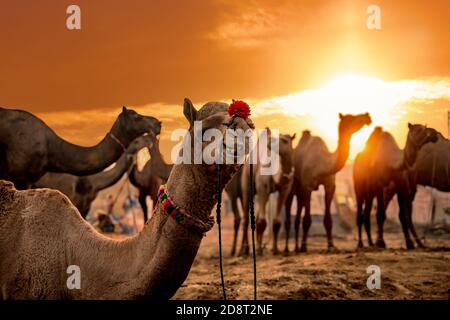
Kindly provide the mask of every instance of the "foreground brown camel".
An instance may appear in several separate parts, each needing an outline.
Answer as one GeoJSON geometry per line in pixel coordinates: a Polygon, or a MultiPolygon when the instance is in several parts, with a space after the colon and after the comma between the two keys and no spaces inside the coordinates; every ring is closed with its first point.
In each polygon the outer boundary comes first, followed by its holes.
{"type": "Polygon", "coordinates": [[[31,187],[36,188],[48,188],[58,190],[65,194],[78,209],[84,219],[89,212],[92,203],[95,199],[100,191],[114,185],[128,171],[134,160],[137,152],[143,148],[150,147],[155,139],[153,135],[145,135],[137,138],[130,143],[126,150],[115,164],[114,168],[91,175],[87,176],[77,176],[64,173],[56,173],[48,172],[31,187]]]}
{"type": "Polygon", "coordinates": [[[150,196],[153,202],[153,206],[156,206],[157,200],[157,194],[159,186],[167,180],[173,167],[173,164],[167,164],[162,155],[159,148],[159,141],[157,138],[153,145],[149,150],[151,158],[143,167],[142,171],[138,170],[136,165],[133,166],[130,172],[130,181],[139,191],[139,200],[144,216],[144,221],[148,221],[148,210],[145,197],[150,196]]]}
{"type": "MultiPolygon", "coordinates": [[[[293,195],[297,196],[297,213],[295,221],[295,252],[307,252],[307,238],[309,229],[311,225],[310,204],[312,191],[317,190],[320,185],[323,185],[325,190],[325,204],[324,225],[326,230],[329,250],[334,248],[332,237],[332,221],[330,209],[335,190],[335,174],[344,167],[349,155],[350,147],[350,140],[353,134],[360,130],[363,126],[371,124],[371,119],[368,113],[357,115],[345,115],[339,114],[338,145],[335,153],[330,153],[323,140],[319,137],[312,136],[308,131],[304,132],[294,152],[294,165],[295,169],[294,178],[294,185],[291,193],[286,202],[286,212],[289,217],[285,220],[290,220],[290,212],[293,195]],[[301,249],[298,245],[298,240],[301,212],[304,206],[305,212],[303,219],[303,231],[301,249]]],[[[288,242],[284,251],[288,252],[288,242]]],[[[289,228],[285,231],[289,235],[289,228]]],[[[291,225],[287,224],[286,229],[291,225]]]]}
{"type": "MultiPolygon", "coordinates": [[[[210,214],[217,201],[217,166],[204,164],[180,164],[174,166],[167,184],[167,192],[173,200],[184,211],[176,210],[185,218],[180,220],[169,216],[160,204],[139,235],[123,241],[109,239],[96,232],[80,215],[76,209],[62,193],[48,189],[36,189],[24,191],[16,191],[10,182],[0,181],[0,298],[8,299],[136,299],[140,298],[167,299],[173,295],[187,277],[205,232],[212,227],[210,214]],[[81,274],[81,288],[76,290],[69,290],[67,286],[67,268],[72,265],[79,266],[81,274]]],[[[185,98],[184,113],[191,125],[190,132],[192,149],[193,121],[202,121],[204,128],[216,128],[223,132],[229,128],[246,130],[253,127],[251,121],[236,116],[230,117],[227,113],[228,104],[211,101],[197,111],[189,100],[185,98]]],[[[221,166],[221,189],[242,165],[236,164],[226,164],[221,166]]],[[[210,145],[205,142],[202,147],[210,145]]]]}
{"type": "MultiPolygon", "coordinates": [[[[272,254],[279,254],[277,243],[278,234],[281,224],[280,214],[287,197],[290,193],[293,181],[293,153],[292,142],[296,135],[281,134],[278,138],[271,137],[272,140],[276,140],[279,145],[279,155],[280,169],[275,175],[262,175],[261,170],[265,165],[258,161],[254,168],[255,195],[257,195],[258,209],[256,213],[256,218],[257,254],[263,255],[263,238],[264,232],[267,226],[267,216],[266,207],[271,193],[278,191],[279,193],[274,218],[272,223],[273,233],[273,239],[272,254]]],[[[249,218],[247,202],[248,204],[249,168],[248,162],[243,169],[243,174],[241,178],[242,197],[244,205],[243,237],[240,255],[249,255],[248,230],[249,218]]]]}
{"type": "MultiPolygon", "coordinates": [[[[367,159],[369,164],[363,165],[357,163],[354,170],[362,170],[362,172],[354,173],[356,176],[366,174],[366,188],[361,196],[364,200],[361,218],[368,227],[366,228],[369,244],[372,244],[370,229],[370,213],[372,208],[373,200],[376,196],[377,202],[377,219],[378,231],[376,245],[381,248],[385,248],[386,246],[383,236],[383,229],[386,216],[386,209],[389,201],[393,194],[397,194],[397,198],[399,205],[399,216],[408,249],[414,249],[414,244],[410,237],[409,232],[412,233],[418,245],[424,247],[416,232],[412,220],[412,188],[411,181],[408,176],[409,169],[414,165],[419,151],[424,145],[437,140],[437,133],[434,129],[419,125],[408,124],[409,130],[406,143],[404,150],[399,148],[392,135],[385,131],[383,131],[379,134],[371,156],[367,159]],[[393,188],[391,193],[387,188],[393,188]]],[[[359,237],[358,246],[362,246],[362,242],[359,237]]],[[[359,180],[355,180],[355,189],[358,184],[359,180]]],[[[359,161],[363,161],[360,157],[359,161]]]]}
{"type": "Polygon", "coordinates": [[[72,144],[62,139],[39,118],[25,111],[0,108],[0,179],[5,179],[13,182],[18,189],[25,189],[37,181],[47,172],[67,173],[77,175],[88,175],[100,172],[115,162],[134,139],[145,133],[151,133],[155,135],[160,133],[160,121],[153,117],[141,115],[124,107],[122,111],[109,132],[100,143],[92,147],[83,147],[72,144]]]}

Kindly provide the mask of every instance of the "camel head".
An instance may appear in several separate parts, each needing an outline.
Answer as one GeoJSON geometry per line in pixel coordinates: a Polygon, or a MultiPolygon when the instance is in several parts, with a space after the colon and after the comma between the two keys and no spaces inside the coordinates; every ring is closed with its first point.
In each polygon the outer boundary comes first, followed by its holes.
{"type": "Polygon", "coordinates": [[[438,133],[435,129],[431,128],[418,124],[414,124],[408,123],[408,128],[409,130],[407,138],[407,142],[409,140],[415,144],[421,146],[422,146],[427,143],[432,142],[436,142],[438,138],[438,133]]]}
{"type": "Polygon", "coordinates": [[[372,121],[370,116],[369,113],[360,114],[356,115],[344,115],[340,113],[339,114],[340,121],[339,124],[339,134],[342,135],[352,135],[361,129],[362,127],[366,125],[370,125],[372,121]]]}
{"type": "Polygon", "coordinates": [[[310,137],[311,135],[311,131],[309,130],[303,130],[302,135],[302,137],[310,137]]]}
{"type": "Polygon", "coordinates": [[[118,137],[121,136],[123,137],[124,141],[131,141],[140,136],[146,133],[156,135],[160,134],[161,128],[161,122],[157,119],[153,117],[149,116],[145,116],[137,113],[136,111],[129,109],[124,106],[121,113],[118,118],[117,125],[120,132],[114,132],[118,137]]]}
{"type": "MultiPolygon", "coordinates": [[[[202,132],[196,134],[200,136],[209,129],[215,129],[219,131],[225,139],[227,129],[236,130],[241,129],[245,132],[250,129],[254,129],[254,125],[249,118],[245,119],[238,116],[230,116],[228,113],[229,104],[220,102],[208,102],[201,108],[198,111],[187,97],[184,101],[184,114],[190,125],[189,132],[191,139],[191,154],[194,155],[194,122],[201,122],[201,126],[202,132]]],[[[234,163],[226,163],[227,151],[224,143],[222,140],[223,148],[222,156],[223,158],[223,163],[221,166],[222,176],[222,180],[224,184],[237,172],[242,165],[234,161],[234,163]]],[[[203,160],[201,164],[194,164],[195,168],[215,180],[212,176],[217,174],[217,163],[207,164],[203,160]]],[[[202,153],[211,143],[215,143],[213,138],[212,141],[203,141],[207,139],[202,139],[202,153]]],[[[246,139],[244,148],[246,155],[249,151],[248,144],[248,139],[246,139]]],[[[242,147],[237,140],[234,144],[235,151],[242,147]]]]}
{"type": "Polygon", "coordinates": [[[408,123],[409,132],[408,132],[406,144],[405,149],[405,158],[406,164],[410,166],[414,164],[417,153],[424,144],[429,143],[435,143],[438,139],[438,133],[435,129],[431,128],[418,124],[414,124],[408,123]]]}

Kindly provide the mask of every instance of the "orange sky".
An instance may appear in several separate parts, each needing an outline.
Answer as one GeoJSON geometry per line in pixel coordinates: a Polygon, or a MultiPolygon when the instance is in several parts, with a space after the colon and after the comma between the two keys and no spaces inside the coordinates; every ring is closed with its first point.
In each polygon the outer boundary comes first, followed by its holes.
{"type": "MultiPolygon", "coordinates": [[[[159,1],[137,0],[131,1],[97,0],[54,1],[50,0],[32,1],[0,1],[0,71],[0,105],[28,110],[39,115],[61,135],[73,142],[88,145],[95,144],[108,129],[122,104],[132,106],[164,120],[165,129],[163,138],[168,136],[169,129],[186,125],[181,119],[181,104],[185,95],[198,104],[211,100],[246,99],[260,105],[273,99],[323,87],[332,76],[350,72],[378,78],[393,84],[403,81],[425,80],[429,94],[421,101],[401,101],[396,125],[392,122],[387,128],[405,127],[407,121],[427,122],[446,134],[445,112],[450,109],[450,1],[372,0],[248,1],[232,0],[192,1],[159,1]],[[70,3],[81,6],[82,31],[68,31],[65,26],[66,8],[70,3]],[[366,9],[369,4],[379,4],[382,15],[382,30],[372,32],[366,28],[366,9]],[[430,94],[437,87],[438,95],[430,94]]],[[[315,121],[309,122],[314,115],[286,108],[278,110],[263,108],[256,123],[295,132],[311,127],[318,134],[329,135],[315,121]]],[[[308,100],[299,97],[299,109],[308,110],[308,100]]],[[[327,141],[332,148],[337,137],[328,137],[327,141]]],[[[337,131],[337,116],[336,123],[326,123],[337,131]]],[[[396,131],[400,141],[405,131],[396,131]]],[[[336,111],[345,106],[335,105],[336,111]]]]}

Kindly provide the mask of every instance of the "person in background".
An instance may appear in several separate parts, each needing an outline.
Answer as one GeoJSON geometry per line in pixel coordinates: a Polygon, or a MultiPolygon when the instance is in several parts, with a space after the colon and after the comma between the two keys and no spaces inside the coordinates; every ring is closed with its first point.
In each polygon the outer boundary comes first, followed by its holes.
{"type": "Polygon", "coordinates": [[[105,233],[111,233],[115,231],[115,226],[113,222],[110,217],[110,215],[100,210],[99,209],[96,213],[97,220],[94,224],[94,227],[98,230],[105,233]]]}

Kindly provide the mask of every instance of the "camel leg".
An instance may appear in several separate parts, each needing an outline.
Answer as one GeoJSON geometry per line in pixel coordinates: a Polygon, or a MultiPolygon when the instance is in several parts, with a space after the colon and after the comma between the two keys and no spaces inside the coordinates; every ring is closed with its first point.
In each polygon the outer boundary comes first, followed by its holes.
{"type": "Polygon", "coordinates": [[[235,256],[237,242],[238,236],[239,227],[241,223],[241,218],[238,206],[238,198],[231,197],[231,203],[232,209],[234,216],[234,234],[231,252],[231,256],[235,256]]]}
{"type": "Polygon", "coordinates": [[[303,218],[303,227],[302,242],[300,250],[300,252],[307,252],[307,240],[308,232],[312,222],[311,218],[310,207],[311,195],[311,191],[307,190],[304,194],[302,203],[303,202],[305,209],[305,214],[303,218]]]}
{"type": "Polygon", "coordinates": [[[424,244],[422,242],[418,236],[416,232],[412,218],[412,205],[413,199],[412,197],[407,199],[405,209],[406,207],[406,214],[408,226],[417,244],[420,248],[425,248],[424,244]]]}
{"type": "Polygon", "coordinates": [[[294,193],[292,189],[288,196],[285,203],[285,213],[286,217],[285,218],[285,224],[284,222],[286,240],[285,243],[285,247],[284,251],[286,254],[290,252],[288,247],[290,230],[291,222],[291,209],[294,193]]]}
{"type": "Polygon", "coordinates": [[[385,242],[383,238],[383,231],[384,225],[386,218],[386,213],[384,209],[383,192],[383,190],[378,190],[377,195],[377,216],[378,232],[378,236],[377,241],[376,243],[378,247],[382,248],[386,248],[385,242]]]}
{"type": "Polygon", "coordinates": [[[301,191],[297,191],[296,195],[298,204],[297,205],[297,210],[296,217],[294,222],[295,232],[295,252],[300,252],[299,243],[298,244],[299,238],[299,230],[301,218],[301,213],[304,206],[304,200],[301,195],[301,191]]]}
{"type": "Polygon", "coordinates": [[[147,221],[148,217],[148,210],[146,202],[146,194],[143,192],[139,192],[138,200],[142,209],[144,218],[144,224],[147,221]]]}
{"type": "MultiPolygon", "coordinates": [[[[281,226],[281,219],[280,219],[283,206],[285,203],[288,196],[289,196],[292,183],[289,183],[289,185],[284,186],[280,191],[278,196],[276,210],[275,217],[273,221],[273,246],[272,250],[274,254],[278,254],[279,252],[277,244],[278,236],[279,231],[281,226]]],[[[286,220],[291,217],[287,215],[286,215],[286,220]]]]}
{"type": "Polygon", "coordinates": [[[363,217],[363,209],[364,201],[362,197],[359,196],[358,195],[356,200],[357,202],[357,216],[358,236],[358,248],[363,248],[364,246],[362,240],[362,235],[363,217]]]}
{"type": "Polygon", "coordinates": [[[397,192],[397,197],[399,208],[399,220],[400,220],[405,239],[406,245],[408,249],[414,249],[414,244],[411,238],[410,237],[408,226],[407,206],[406,201],[405,195],[399,192],[398,194],[397,192]]]}
{"type": "Polygon", "coordinates": [[[262,255],[263,253],[263,238],[264,232],[267,226],[266,211],[266,207],[270,194],[271,193],[265,192],[259,192],[257,199],[258,199],[258,211],[256,217],[256,225],[257,246],[256,250],[258,255],[262,255]]]}
{"type": "Polygon", "coordinates": [[[249,248],[248,234],[249,220],[249,216],[248,197],[244,197],[242,202],[243,206],[243,222],[242,229],[243,231],[241,248],[238,255],[241,256],[248,256],[250,251],[249,248]]]}
{"type": "Polygon", "coordinates": [[[368,239],[369,246],[373,246],[374,244],[372,240],[371,231],[371,214],[373,202],[373,198],[372,196],[368,196],[364,201],[365,205],[363,211],[363,220],[367,237],[368,239]]]}
{"type": "Polygon", "coordinates": [[[392,183],[387,186],[389,187],[385,187],[383,192],[384,196],[384,208],[386,211],[390,202],[393,198],[397,192],[396,189],[396,184],[394,183],[392,183]]]}
{"type": "Polygon", "coordinates": [[[409,219],[411,223],[410,228],[410,230],[414,237],[418,246],[422,248],[425,248],[425,246],[419,238],[416,233],[412,218],[413,209],[412,205],[417,191],[415,184],[413,187],[409,186],[409,191],[410,189],[407,205],[407,211],[409,219]]]}
{"type": "Polygon", "coordinates": [[[324,219],[323,223],[326,230],[328,244],[328,248],[330,249],[334,248],[332,236],[332,220],[330,206],[331,208],[331,203],[333,199],[335,191],[335,185],[334,181],[331,181],[325,185],[325,212],[324,219]]]}

